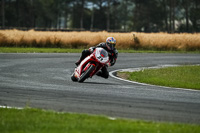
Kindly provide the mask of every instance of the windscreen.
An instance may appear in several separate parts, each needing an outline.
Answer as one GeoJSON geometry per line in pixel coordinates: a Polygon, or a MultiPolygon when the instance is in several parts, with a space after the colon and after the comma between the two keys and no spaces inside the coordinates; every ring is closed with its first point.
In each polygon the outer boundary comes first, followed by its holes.
{"type": "Polygon", "coordinates": [[[103,57],[107,57],[108,55],[108,54],[103,48],[100,53],[101,56],[103,57]]]}

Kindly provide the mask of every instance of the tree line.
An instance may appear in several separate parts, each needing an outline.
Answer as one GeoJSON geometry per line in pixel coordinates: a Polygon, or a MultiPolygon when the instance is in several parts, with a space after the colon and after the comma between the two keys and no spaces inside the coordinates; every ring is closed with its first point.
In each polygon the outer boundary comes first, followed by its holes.
{"type": "Polygon", "coordinates": [[[178,32],[200,32],[200,0],[1,0],[0,3],[1,10],[0,11],[0,24],[1,28],[17,27],[38,28],[70,29],[93,30],[122,31],[129,32],[129,31],[146,32],[167,32],[171,33],[178,32]]]}

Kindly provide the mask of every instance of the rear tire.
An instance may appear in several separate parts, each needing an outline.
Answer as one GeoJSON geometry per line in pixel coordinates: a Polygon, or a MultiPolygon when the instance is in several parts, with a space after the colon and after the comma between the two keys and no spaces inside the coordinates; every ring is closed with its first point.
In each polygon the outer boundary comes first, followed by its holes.
{"type": "Polygon", "coordinates": [[[85,81],[85,79],[86,79],[90,76],[91,72],[93,72],[95,68],[95,66],[91,64],[87,70],[81,75],[78,81],[79,83],[80,81],[80,83],[85,81]]]}

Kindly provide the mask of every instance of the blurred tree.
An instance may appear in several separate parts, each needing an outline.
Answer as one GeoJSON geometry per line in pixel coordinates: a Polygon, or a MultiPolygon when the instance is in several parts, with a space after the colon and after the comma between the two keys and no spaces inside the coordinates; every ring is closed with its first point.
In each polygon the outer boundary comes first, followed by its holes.
{"type": "Polygon", "coordinates": [[[94,21],[94,25],[93,25],[95,29],[99,29],[104,30],[106,29],[106,21],[107,23],[106,18],[106,7],[104,6],[106,1],[107,0],[98,0],[94,1],[95,8],[94,11],[94,17],[95,15],[94,21]]]}
{"type": "Polygon", "coordinates": [[[152,1],[146,0],[134,0],[135,8],[134,6],[133,13],[133,30],[139,31],[150,32],[155,32],[159,31],[163,29],[164,21],[163,21],[165,18],[165,11],[161,4],[159,0],[150,0],[152,1]]]}
{"type": "Polygon", "coordinates": [[[182,5],[185,11],[186,25],[186,32],[189,32],[189,9],[191,2],[190,2],[187,0],[182,0],[182,5]]]}
{"type": "Polygon", "coordinates": [[[168,7],[167,0],[160,0],[161,8],[163,8],[164,12],[163,10],[164,20],[164,25],[162,31],[167,31],[168,33],[169,29],[168,19],[169,21],[168,16],[168,7]]]}
{"type": "Polygon", "coordinates": [[[107,31],[111,30],[110,29],[110,11],[111,5],[110,7],[111,2],[110,4],[111,0],[107,0],[107,31]]]}
{"type": "Polygon", "coordinates": [[[119,30],[128,31],[151,32],[157,32],[161,31],[168,32],[200,32],[200,0],[0,0],[0,8],[1,6],[0,15],[0,23],[1,27],[16,27],[39,28],[55,28],[59,29],[66,28],[74,28],[90,30],[105,30],[112,31],[119,30]]]}
{"type": "Polygon", "coordinates": [[[193,25],[192,27],[192,31],[195,32],[200,32],[200,1],[198,0],[193,0],[192,2],[192,6],[189,12],[190,12],[190,19],[193,25]]]}
{"type": "Polygon", "coordinates": [[[5,0],[1,0],[1,25],[3,29],[5,26],[5,0]]]}
{"type": "Polygon", "coordinates": [[[71,14],[72,20],[72,28],[88,29],[90,28],[90,23],[91,23],[90,19],[91,11],[86,8],[86,5],[88,1],[86,0],[76,0],[72,2],[72,16],[71,14]]]}
{"type": "MultiPolygon", "coordinates": [[[[113,31],[113,30],[117,30],[121,29],[121,23],[123,18],[122,17],[121,12],[125,9],[121,10],[120,9],[120,5],[122,1],[118,0],[113,0],[112,2],[111,0],[110,9],[110,13],[109,18],[107,16],[107,19],[109,19],[109,25],[109,29],[113,31]]],[[[127,17],[127,14],[126,15],[127,17]]]]}
{"type": "Polygon", "coordinates": [[[130,1],[126,0],[124,0],[121,2],[121,6],[119,12],[119,13],[121,17],[120,20],[121,18],[121,24],[123,25],[121,25],[123,30],[126,31],[128,30],[127,26],[128,16],[129,11],[128,10],[128,2],[130,1]]]}

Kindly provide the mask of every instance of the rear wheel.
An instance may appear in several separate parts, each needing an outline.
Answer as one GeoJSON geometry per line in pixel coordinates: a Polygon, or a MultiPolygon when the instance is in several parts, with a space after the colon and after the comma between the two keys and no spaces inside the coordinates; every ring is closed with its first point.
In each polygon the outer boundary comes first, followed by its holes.
{"type": "Polygon", "coordinates": [[[90,76],[91,72],[93,72],[95,68],[95,66],[94,65],[90,65],[88,69],[81,75],[78,81],[79,82],[84,82],[84,80],[90,76]]]}

